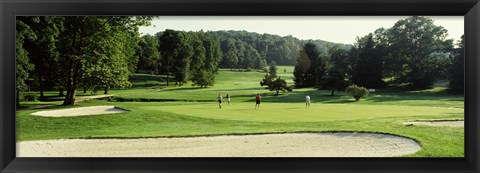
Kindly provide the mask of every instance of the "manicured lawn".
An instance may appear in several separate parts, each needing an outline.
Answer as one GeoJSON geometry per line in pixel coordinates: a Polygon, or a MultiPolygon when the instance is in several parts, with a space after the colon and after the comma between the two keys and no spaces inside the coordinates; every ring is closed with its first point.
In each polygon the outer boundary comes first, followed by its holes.
{"type": "MultiPolygon", "coordinates": [[[[231,134],[250,134],[265,133],[342,131],[388,133],[415,139],[422,145],[422,150],[409,156],[420,157],[464,157],[464,128],[456,127],[406,126],[402,122],[416,120],[439,119],[463,119],[463,96],[448,94],[443,87],[413,91],[394,88],[382,89],[370,94],[368,98],[357,102],[344,92],[335,92],[335,96],[330,96],[331,91],[308,88],[296,89],[290,93],[282,93],[278,97],[271,92],[262,88],[258,83],[265,74],[260,72],[238,72],[222,69],[217,76],[215,86],[206,88],[193,87],[189,84],[179,87],[172,86],[166,87],[162,76],[135,74],[131,79],[134,84],[133,88],[126,90],[113,90],[109,92],[119,98],[166,99],[180,100],[172,102],[112,102],[104,100],[94,100],[78,103],[77,106],[114,105],[131,111],[117,114],[55,118],[34,116],[30,114],[37,111],[71,108],[62,106],[40,107],[35,106],[46,104],[59,105],[62,101],[40,102],[23,102],[24,109],[17,110],[17,141],[70,138],[128,138],[182,136],[201,136],[231,134]],[[232,95],[232,102],[229,106],[225,101],[221,110],[215,100],[219,92],[224,96],[228,93],[232,95]],[[254,96],[260,92],[263,97],[259,111],[254,109],[254,96]],[[306,110],[304,100],[306,95],[312,96],[312,106],[306,110]]],[[[289,80],[293,79],[293,67],[278,67],[277,73],[289,80]],[[282,71],[287,68],[287,75],[282,71]]],[[[45,93],[53,98],[58,92],[52,91],[45,93]]]]}

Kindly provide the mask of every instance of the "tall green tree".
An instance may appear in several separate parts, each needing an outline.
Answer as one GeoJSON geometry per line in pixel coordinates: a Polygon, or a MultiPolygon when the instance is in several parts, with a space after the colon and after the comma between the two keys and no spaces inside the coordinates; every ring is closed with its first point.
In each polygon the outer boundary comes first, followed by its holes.
{"type": "Polygon", "coordinates": [[[134,71],[132,59],[136,59],[133,53],[135,50],[131,43],[138,44],[139,38],[136,37],[135,33],[128,30],[122,26],[112,26],[104,30],[110,31],[100,34],[102,39],[92,40],[94,46],[103,48],[92,52],[88,55],[95,58],[89,59],[94,63],[87,63],[83,66],[85,67],[84,74],[89,81],[95,81],[94,83],[90,83],[90,86],[95,90],[103,88],[104,94],[108,94],[109,89],[114,87],[125,88],[133,86],[128,80],[129,75],[134,71]]]}
{"type": "Polygon", "coordinates": [[[30,40],[36,40],[36,35],[28,25],[22,19],[24,17],[17,17],[16,24],[16,58],[16,106],[20,106],[20,91],[28,90],[28,86],[25,81],[29,78],[29,71],[32,71],[34,69],[34,65],[29,62],[28,52],[25,50],[24,46],[25,40],[29,39],[30,40]]]}
{"type": "Polygon", "coordinates": [[[269,65],[269,74],[273,77],[277,77],[277,69],[278,69],[275,61],[271,61],[271,63],[269,65]]]}
{"type": "Polygon", "coordinates": [[[311,64],[310,60],[304,50],[299,50],[298,53],[298,55],[296,59],[296,63],[293,74],[294,74],[294,80],[293,78],[296,87],[306,87],[307,85],[307,80],[306,82],[307,76],[307,70],[310,68],[311,64]]]}
{"type": "Polygon", "coordinates": [[[358,39],[357,42],[356,47],[359,52],[354,65],[354,72],[352,77],[352,81],[355,85],[362,86],[368,88],[382,88],[386,86],[386,83],[382,79],[382,66],[383,62],[379,54],[378,48],[377,50],[373,38],[373,34],[369,34],[362,38],[358,39]]]}
{"type": "Polygon", "coordinates": [[[159,42],[156,36],[148,35],[144,35],[142,38],[141,42],[139,42],[139,46],[141,47],[141,51],[140,55],[139,66],[141,68],[147,68],[152,70],[154,74],[160,74],[161,72],[162,67],[163,63],[161,58],[161,54],[159,50],[159,42]]]}
{"type": "MultiPolygon", "coordinates": [[[[220,43],[208,34],[203,32],[197,33],[199,39],[201,43],[194,44],[194,57],[204,54],[204,61],[198,62],[192,61],[192,65],[195,66],[197,62],[199,64],[197,69],[193,71],[192,80],[194,86],[198,86],[202,87],[213,86],[216,74],[218,73],[218,66],[221,60],[222,56],[220,47],[220,43]],[[201,47],[197,47],[202,45],[203,49],[201,47]],[[203,54],[203,50],[205,50],[203,54]]],[[[202,59],[202,57],[199,58],[202,59]]]]}
{"type": "Polygon", "coordinates": [[[464,53],[465,46],[464,41],[464,34],[463,36],[462,34],[461,39],[458,44],[457,42],[458,48],[455,49],[454,54],[454,59],[453,64],[450,68],[451,79],[449,83],[450,90],[455,93],[464,93],[464,69],[465,71],[464,64],[464,58],[465,60],[464,53]]]}
{"type": "Polygon", "coordinates": [[[59,31],[62,26],[62,21],[61,17],[51,16],[31,16],[27,17],[20,17],[19,20],[21,20],[27,24],[35,34],[37,39],[33,40],[27,39],[24,45],[25,49],[29,52],[29,56],[30,62],[35,65],[35,69],[31,75],[35,80],[33,88],[40,91],[40,96],[44,98],[44,91],[53,89],[57,83],[56,74],[57,71],[55,67],[58,56],[58,52],[56,48],[55,42],[58,38],[59,31]]]}
{"type": "Polygon", "coordinates": [[[347,68],[348,68],[348,56],[349,56],[347,51],[343,49],[341,49],[337,46],[333,46],[335,47],[330,48],[328,52],[329,52],[329,64],[327,68],[327,72],[325,76],[326,76],[324,81],[322,81],[322,88],[326,88],[331,90],[331,93],[332,97],[335,93],[335,90],[340,91],[344,91],[347,86],[347,81],[345,81],[347,68]]]}
{"type": "Polygon", "coordinates": [[[317,49],[316,45],[309,41],[303,48],[304,54],[300,53],[299,57],[297,57],[297,64],[294,68],[306,68],[301,66],[302,64],[298,64],[299,60],[303,63],[307,63],[302,65],[309,66],[303,74],[299,73],[302,70],[297,70],[294,73],[295,82],[297,87],[311,87],[313,86],[319,88],[321,80],[325,74],[327,65],[326,57],[317,49]],[[303,59],[305,54],[307,58],[308,56],[308,61],[303,59]]]}
{"type": "Polygon", "coordinates": [[[237,49],[235,45],[235,40],[231,38],[230,38],[221,42],[221,48],[223,53],[223,57],[221,63],[221,67],[225,67],[234,68],[237,66],[239,59],[238,61],[237,49]]]}
{"type": "Polygon", "coordinates": [[[192,53],[192,47],[189,43],[188,37],[186,33],[167,29],[163,33],[160,37],[160,52],[161,52],[164,64],[165,72],[167,76],[167,86],[169,85],[170,79],[170,75],[173,74],[175,78],[175,82],[177,85],[181,85],[188,80],[189,71],[189,67],[191,59],[192,53]]]}
{"type": "Polygon", "coordinates": [[[138,16],[134,17],[126,16],[116,16],[112,17],[106,16],[70,16],[64,17],[63,28],[59,35],[59,39],[57,45],[59,52],[59,62],[62,64],[60,68],[64,73],[63,80],[67,82],[65,87],[67,92],[65,96],[64,105],[71,105],[75,104],[75,99],[76,91],[82,77],[95,76],[83,73],[95,72],[96,66],[103,66],[97,63],[111,63],[104,66],[111,66],[110,71],[113,76],[104,78],[107,81],[105,86],[107,89],[112,85],[128,85],[128,81],[125,80],[133,65],[122,57],[126,57],[132,49],[126,49],[123,43],[115,43],[118,41],[123,41],[128,40],[126,34],[133,34],[138,31],[138,25],[148,25],[150,18],[138,16]],[[127,68],[126,72],[122,68],[127,68]],[[118,67],[122,70],[117,70],[118,67]]]}
{"type": "Polygon", "coordinates": [[[453,40],[446,38],[448,34],[446,29],[440,26],[435,25],[431,18],[414,16],[397,21],[393,27],[383,31],[383,39],[386,45],[388,45],[391,54],[390,58],[385,59],[385,64],[394,64],[397,69],[392,69],[389,71],[397,71],[397,79],[398,78],[400,82],[407,82],[416,87],[426,87],[432,84],[435,79],[439,61],[438,57],[434,55],[449,52],[452,48],[452,44],[453,40]],[[398,72],[403,72],[399,75],[398,72]]]}

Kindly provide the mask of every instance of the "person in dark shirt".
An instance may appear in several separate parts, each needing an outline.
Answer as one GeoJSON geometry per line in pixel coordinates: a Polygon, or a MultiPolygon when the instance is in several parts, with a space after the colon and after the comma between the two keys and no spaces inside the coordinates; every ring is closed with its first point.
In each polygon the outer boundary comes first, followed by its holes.
{"type": "Polygon", "coordinates": [[[257,109],[259,109],[261,101],[261,97],[259,93],[256,95],[256,102],[255,109],[259,108],[257,109]]]}

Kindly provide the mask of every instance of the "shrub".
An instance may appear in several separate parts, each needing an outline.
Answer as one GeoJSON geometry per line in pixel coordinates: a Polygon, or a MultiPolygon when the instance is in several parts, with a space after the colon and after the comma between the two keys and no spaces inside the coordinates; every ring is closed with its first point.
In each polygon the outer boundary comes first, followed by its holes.
{"type": "Polygon", "coordinates": [[[356,85],[351,85],[347,87],[345,91],[354,97],[356,101],[360,100],[360,98],[366,98],[368,96],[368,92],[367,88],[358,86],[356,85]]]}
{"type": "Polygon", "coordinates": [[[36,94],[34,93],[25,93],[23,96],[23,101],[29,101],[27,102],[33,101],[31,102],[35,101],[38,101],[38,98],[36,94]]]}
{"type": "Polygon", "coordinates": [[[269,72],[269,68],[265,67],[264,67],[262,71],[262,72],[267,73],[269,72]]]}

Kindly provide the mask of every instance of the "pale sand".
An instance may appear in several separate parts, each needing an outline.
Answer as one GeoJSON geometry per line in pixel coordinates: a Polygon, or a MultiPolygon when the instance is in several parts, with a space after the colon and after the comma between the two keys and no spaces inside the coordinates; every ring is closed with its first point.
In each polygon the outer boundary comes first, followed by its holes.
{"type": "Polygon", "coordinates": [[[94,115],[105,114],[120,113],[125,112],[127,111],[114,107],[116,106],[88,106],[90,107],[85,107],[73,108],[57,110],[47,111],[41,111],[33,113],[31,114],[34,115],[48,117],[64,117],[79,116],[94,115]]]}
{"type": "Polygon", "coordinates": [[[406,122],[402,124],[411,125],[417,125],[434,126],[440,126],[457,127],[464,127],[464,121],[462,120],[438,120],[434,121],[418,121],[406,122]]]}
{"type": "Polygon", "coordinates": [[[34,141],[17,142],[17,157],[385,157],[400,156],[417,152],[422,148],[417,142],[411,139],[390,135],[367,133],[287,133],[285,134],[241,135],[236,135],[205,137],[150,138],[132,139],[69,139],[34,141]]]}

